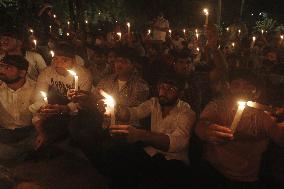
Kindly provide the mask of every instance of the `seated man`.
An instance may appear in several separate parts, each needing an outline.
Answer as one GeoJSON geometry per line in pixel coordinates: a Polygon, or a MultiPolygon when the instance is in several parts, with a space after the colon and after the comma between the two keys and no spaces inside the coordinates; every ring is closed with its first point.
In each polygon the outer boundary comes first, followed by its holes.
{"type": "Polygon", "coordinates": [[[33,143],[35,139],[35,130],[32,124],[32,114],[29,110],[29,107],[33,100],[33,94],[35,86],[35,82],[31,80],[26,77],[29,63],[22,56],[16,55],[6,55],[0,62],[0,78],[3,82],[0,86],[0,107],[1,111],[0,118],[0,160],[6,160],[18,158],[24,153],[33,150],[33,143]]]}
{"type": "MultiPolygon", "coordinates": [[[[116,50],[116,58],[114,61],[115,73],[101,80],[96,87],[99,91],[101,89],[110,94],[115,98],[116,104],[127,107],[131,107],[136,106],[148,99],[149,95],[149,88],[147,83],[140,77],[135,73],[135,68],[134,63],[135,53],[132,48],[122,46],[116,50]]],[[[138,122],[130,122],[136,126],[140,126],[138,122]]]]}
{"type": "Polygon", "coordinates": [[[131,125],[113,125],[108,128],[116,144],[116,138],[126,138],[130,144],[115,145],[106,153],[105,162],[105,172],[112,180],[115,185],[119,188],[179,188],[187,183],[188,171],[187,164],[189,163],[188,154],[189,139],[191,134],[191,130],[195,121],[195,114],[187,103],[179,100],[179,92],[184,87],[175,75],[169,75],[161,79],[158,85],[158,97],[154,97],[133,108],[123,108],[119,109],[116,115],[120,119],[125,121],[141,119],[147,116],[151,115],[151,127],[150,131],[135,128],[131,125]]]}
{"type": "Polygon", "coordinates": [[[259,95],[258,87],[259,83],[256,77],[249,71],[242,70],[231,75],[230,90],[230,94],[223,99],[213,101],[206,106],[201,115],[200,120],[195,130],[200,139],[204,141],[203,158],[205,163],[202,167],[202,177],[206,182],[202,183],[208,187],[231,188],[258,188],[261,186],[259,182],[259,173],[262,155],[267,149],[269,139],[280,145],[284,145],[284,123],[277,123],[267,114],[262,110],[260,110],[246,106],[234,134],[230,128],[237,111],[237,104],[238,100],[255,101],[259,95]]]}
{"type": "Polygon", "coordinates": [[[6,31],[1,34],[0,39],[0,47],[3,52],[7,55],[21,55],[25,57],[28,61],[29,65],[27,75],[29,78],[36,81],[40,73],[46,68],[46,64],[43,58],[39,53],[31,51],[24,49],[24,46],[23,42],[24,40],[22,35],[22,31],[19,30],[15,28],[11,27],[12,28],[6,28],[6,31]]]}
{"type": "Polygon", "coordinates": [[[34,113],[33,122],[37,130],[37,140],[36,149],[42,146],[46,140],[46,134],[48,139],[51,143],[60,136],[66,134],[67,128],[65,126],[69,124],[71,118],[70,115],[76,115],[78,111],[78,104],[70,101],[67,96],[67,91],[74,88],[76,81],[72,75],[66,70],[71,70],[75,72],[78,77],[78,90],[90,91],[92,84],[91,77],[88,71],[84,68],[76,64],[74,57],[75,56],[74,49],[71,45],[65,42],[59,42],[56,47],[54,56],[52,61],[52,65],[46,68],[40,75],[37,81],[35,93],[35,102],[30,106],[30,110],[34,113]],[[45,92],[48,98],[48,102],[45,102],[41,92],[45,92]],[[50,133],[46,133],[49,129],[50,133]]]}

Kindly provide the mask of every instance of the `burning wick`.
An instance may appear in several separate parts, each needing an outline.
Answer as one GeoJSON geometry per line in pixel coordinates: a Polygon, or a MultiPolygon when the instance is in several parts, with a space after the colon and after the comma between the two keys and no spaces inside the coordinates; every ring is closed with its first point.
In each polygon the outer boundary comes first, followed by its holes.
{"type": "Polygon", "coordinates": [[[151,33],[151,30],[149,28],[148,30],[148,35],[152,34],[151,33]]]}
{"type": "Polygon", "coordinates": [[[55,54],[53,50],[50,51],[51,57],[54,57],[55,54]]]}
{"type": "Polygon", "coordinates": [[[110,115],[111,119],[111,125],[115,125],[115,110],[114,112],[116,102],[115,101],[112,96],[102,90],[100,90],[100,94],[104,97],[103,101],[107,106],[106,105],[106,110],[105,114],[108,115],[110,115]]]}
{"type": "Polygon", "coordinates": [[[34,39],[33,42],[35,46],[35,50],[37,45],[37,40],[34,39]]]}
{"type": "Polygon", "coordinates": [[[121,32],[117,32],[118,37],[119,35],[119,40],[121,40],[122,34],[121,32]]]}
{"type": "Polygon", "coordinates": [[[71,70],[67,70],[70,74],[74,76],[75,84],[74,89],[75,87],[75,91],[78,91],[78,77],[76,73],[77,72],[75,72],[71,70]]]}

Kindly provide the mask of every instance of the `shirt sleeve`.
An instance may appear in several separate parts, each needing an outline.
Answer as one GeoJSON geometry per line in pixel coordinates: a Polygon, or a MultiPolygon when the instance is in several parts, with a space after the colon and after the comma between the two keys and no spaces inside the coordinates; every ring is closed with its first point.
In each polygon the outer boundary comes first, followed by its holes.
{"type": "Polygon", "coordinates": [[[40,73],[47,67],[47,66],[43,58],[40,54],[36,54],[35,58],[36,64],[36,68],[39,74],[40,73]]]}
{"type": "Polygon", "coordinates": [[[142,119],[150,115],[152,111],[154,101],[153,98],[144,102],[138,106],[137,107],[129,108],[130,114],[130,121],[134,121],[137,120],[142,119]]]}
{"type": "Polygon", "coordinates": [[[185,111],[180,113],[180,115],[178,115],[178,120],[176,123],[172,123],[178,125],[176,129],[172,132],[170,133],[166,133],[166,134],[169,138],[170,141],[169,148],[168,152],[172,152],[171,153],[175,152],[179,152],[184,150],[187,148],[188,148],[191,131],[195,122],[196,118],[196,116],[194,112],[190,110],[191,111],[185,111]]]}

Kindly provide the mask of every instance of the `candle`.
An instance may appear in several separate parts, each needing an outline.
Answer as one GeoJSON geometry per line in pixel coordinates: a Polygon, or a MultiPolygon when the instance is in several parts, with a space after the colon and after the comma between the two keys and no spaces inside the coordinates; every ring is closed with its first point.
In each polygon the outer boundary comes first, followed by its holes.
{"type": "Polygon", "coordinates": [[[199,34],[197,32],[196,35],[197,41],[199,38],[199,34]]]}
{"type": "Polygon", "coordinates": [[[119,35],[119,40],[121,40],[122,34],[121,32],[117,32],[118,37],[119,35]]]}
{"type": "Polygon", "coordinates": [[[102,90],[100,90],[100,94],[105,98],[103,100],[106,105],[106,110],[105,114],[108,115],[110,115],[111,121],[111,125],[115,125],[115,103],[116,103],[112,96],[108,94],[102,90]]]}
{"type": "Polygon", "coordinates": [[[35,46],[35,50],[37,46],[37,40],[34,39],[33,42],[35,46]]]}
{"type": "Polygon", "coordinates": [[[261,30],[262,35],[263,35],[264,31],[265,30],[261,30]]]}
{"type": "Polygon", "coordinates": [[[51,31],[52,26],[50,24],[49,29],[50,33],[51,31]]]}
{"type": "Polygon", "coordinates": [[[195,29],[195,33],[198,33],[198,29],[195,29]]]}
{"type": "Polygon", "coordinates": [[[88,20],[85,20],[85,23],[88,24],[88,20]]]}
{"type": "Polygon", "coordinates": [[[283,41],[284,37],[283,35],[280,35],[281,41],[282,39],[283,41]]]}
{"type": "Polygon", "coordinates": [[[169,35],[171,36],[172,31],[173,30],[169,29],[169,35]]]}
{"type": "Polygon", "coordinates": [[[208,24],[209,17],[208,19],[209,16],[209,12],[207,8],[203,9],[203,11],[206,17],[205,22],[205,26],[209,25],[208,24]]]}
{"type": "Polygon", "coordinates": [[[47,94],[45,92],[41,91],[40,92],[43,98],[45,105],[49,104],[48,103],[48,101],[47,94]]]}
{"type": "Polygon", "coordinates": [[[67,36],[71,35],[67,32],[66,35],[67,36]]]}
{"type": "Polygon", "coordinates": [[[235,47],[235,43],[233,41],[232,45],[233,49],[235,47]]]}
{"type": "Polygon", "coordinates": [[[56,18],[56,15],[54,13],[53,17],[56,18]]]}
{"type": "Polygon", "coordinates": [[[50,53],[52,58],[53,58],[55,54],[53,50],[51,50],[50,53]]]}
{"type": "Polygon", "coordinates": [[[239,28],[238,32],[240,36],[241,33],[241,30],[239,28]]]}
{"type": "Polygon", "coordinates": [[[184,36],[186,33],[186,29],[183,29],[184,36]]]}
{"type": "Polygon", "coordinates": [[[231,125],[231,129],[233,133],[235,132],[238,125],[241,119],[242,115],[243,112],[246,106],[246,102],[242,101],[239,101],[238,104],[238,108],[232,123],[231,125]]]}
{"type": "Polygon", "coordinates": [[[148,35],[150,35],[151,31],[152,30],[148,29],[148,35]]]}
{"type": "Polygon", "coordinates": [[[226,29],[228,33],[230,29],[229,28],[228,26],[226,29]]]}
{"type": "Polygon", "coordinates": [[[34,33],[33,29],[28,30],[32,33],[33,36],[33,31],[34,33]]]}
{"type": "Polygon", "coordinates": [[[75,86],[74,87],[75,91],[78,91],[78,77],[76,73],[77,72],[75,72],[71,70],[67,70],[70,74],[74,76],[74,84],[75,86]]]}
{"type": "Polygon", "coordinates": [[[128,34],[129,36],[130,34],[130,22],[127,22],[128,34]]]}
{"type": "Polygon", "coordinates": [[[200,50],[198,46],[196,49],[199,54],[200,50]]]}
{"type": "Polygon", "coordinates": [[[69,30],[70,27],[70,21],[67,22],[68,28],[69,30]]]}

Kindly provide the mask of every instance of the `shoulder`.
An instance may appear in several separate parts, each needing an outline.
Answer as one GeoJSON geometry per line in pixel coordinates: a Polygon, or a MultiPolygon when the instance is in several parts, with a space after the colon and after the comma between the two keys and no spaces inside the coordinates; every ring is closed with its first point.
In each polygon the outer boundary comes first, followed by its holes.
{"type": "Polygon", "coordinates": [[[179,99],[177,106],[178,110],[182,113],[189,114],[193,116],[195,116],[195,112],[193,111],[191,107],[187,102],[180,100],[179,99]]]}
{"type": "Polygon", "coordinates": [[[131,82],[137,86],[139,88],[148,88],[148,83],[143,79],[139,76],[135,76],[131,78],[131,82]]]}

